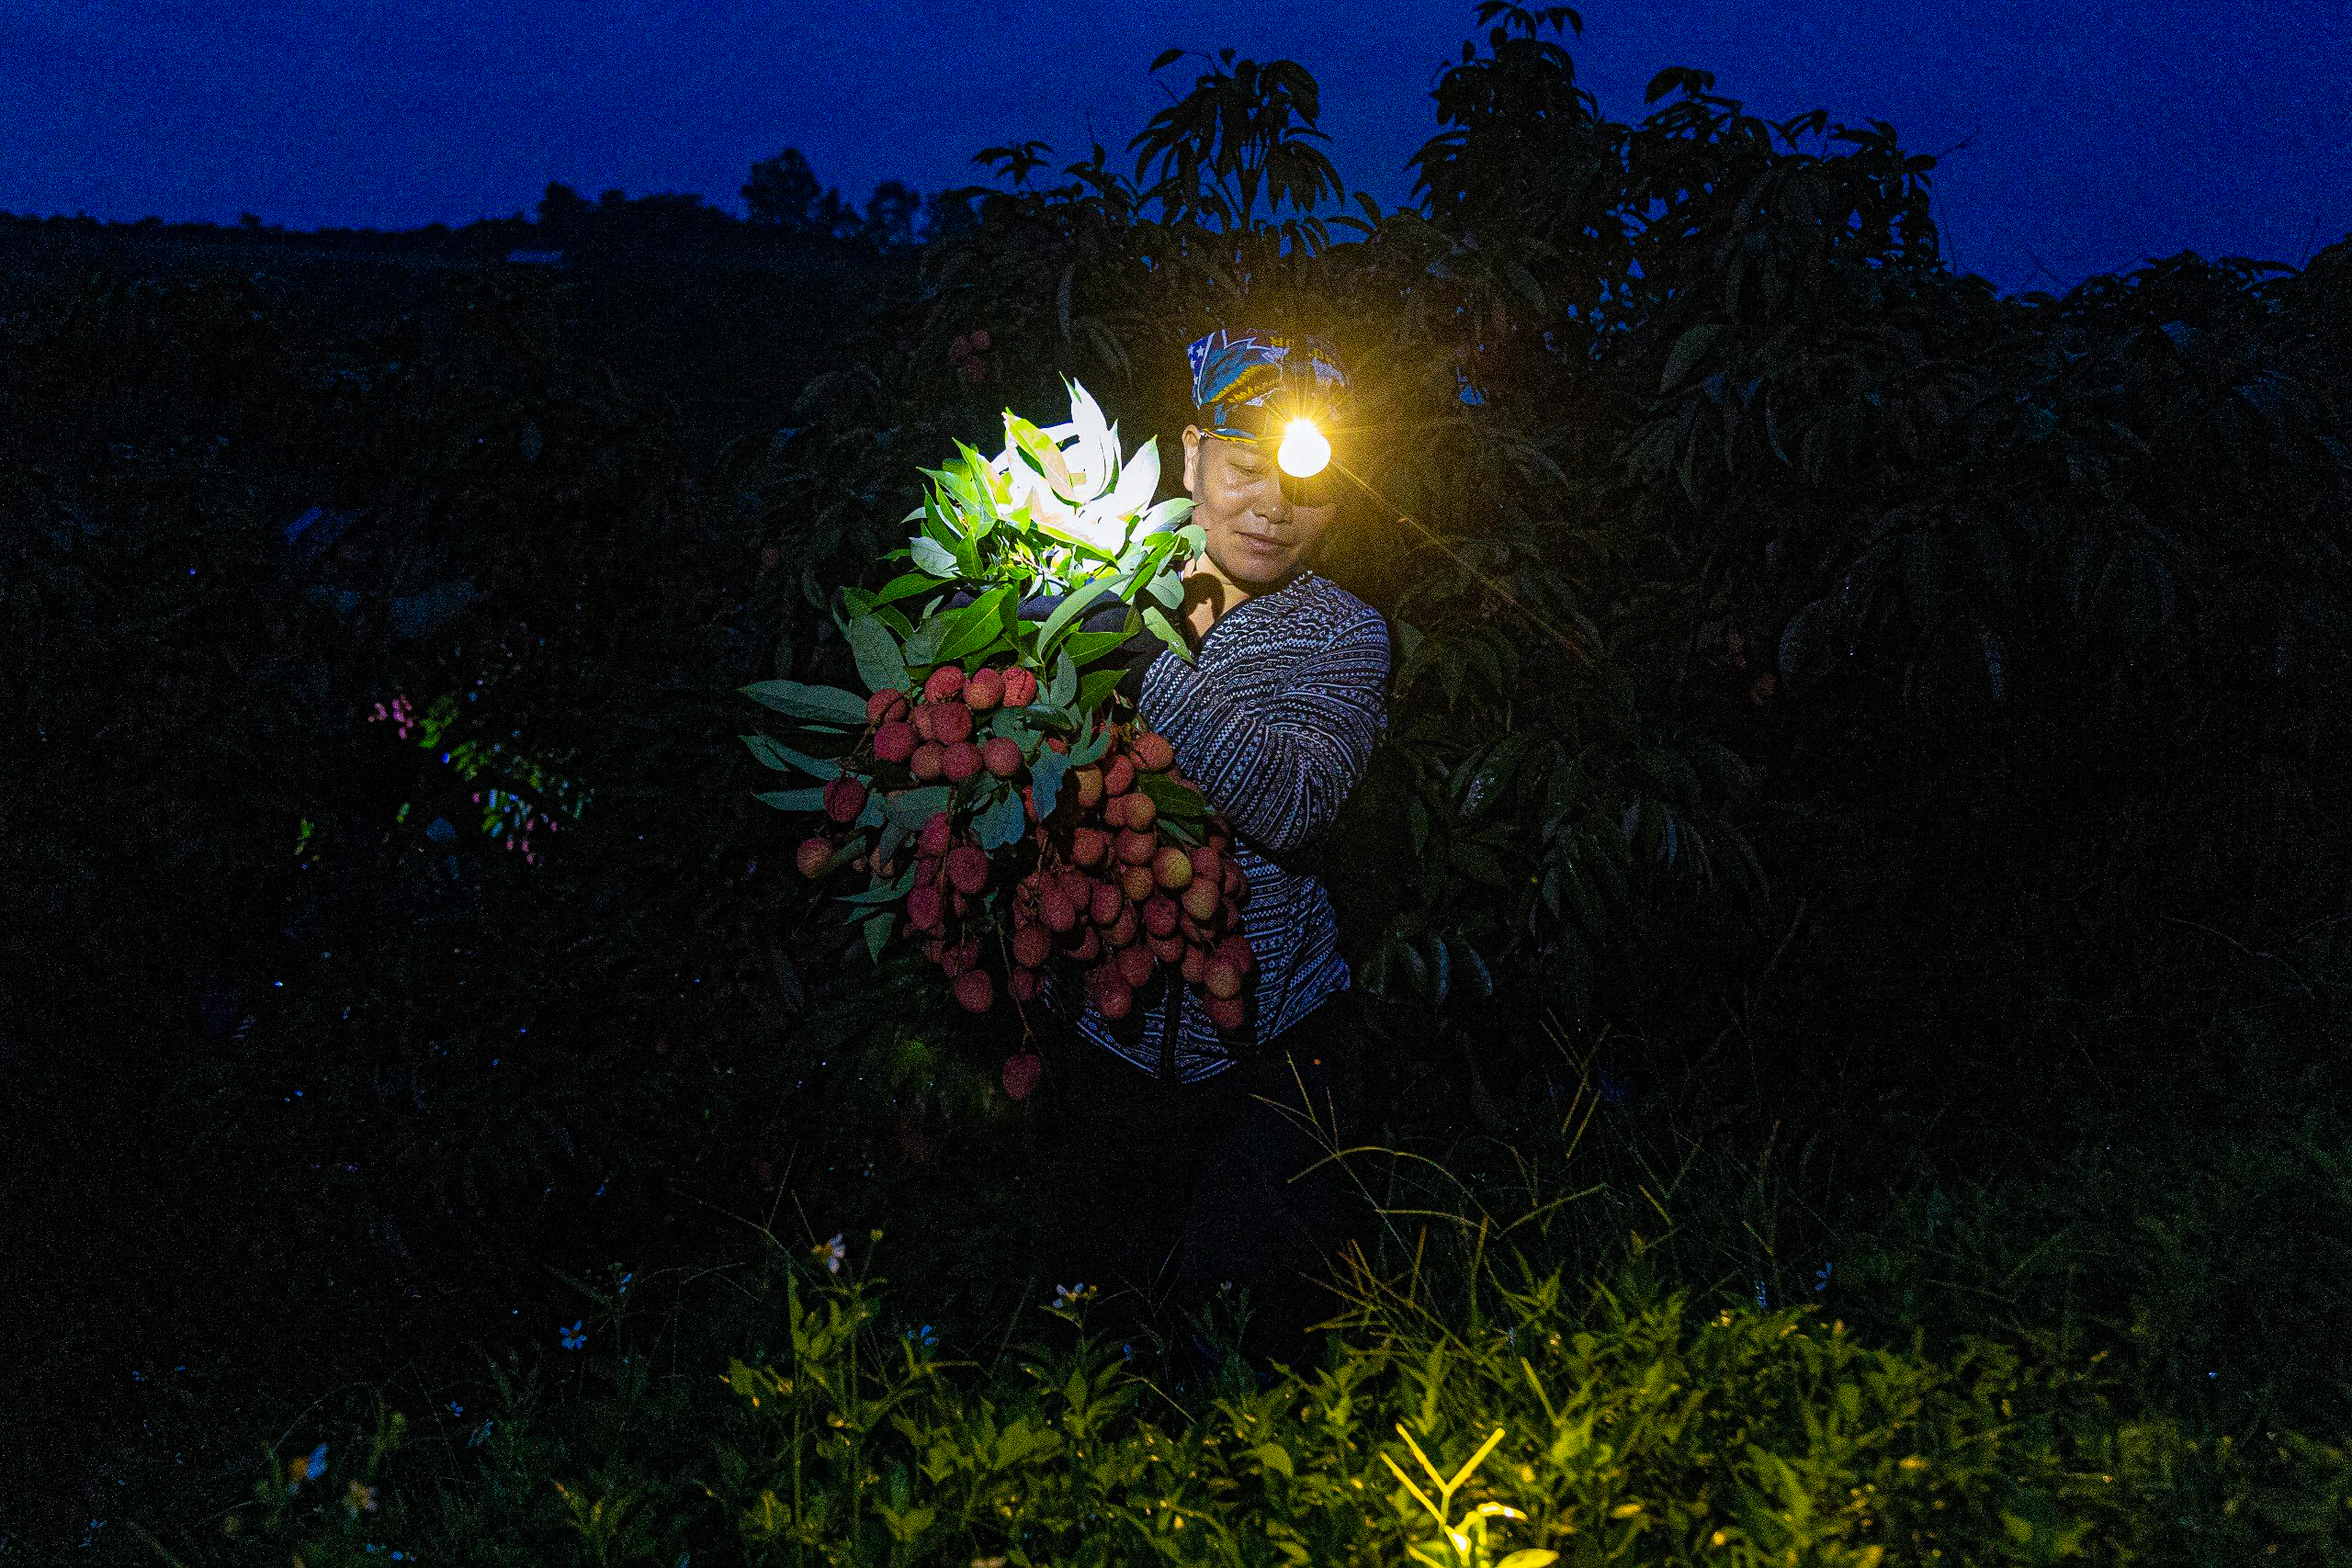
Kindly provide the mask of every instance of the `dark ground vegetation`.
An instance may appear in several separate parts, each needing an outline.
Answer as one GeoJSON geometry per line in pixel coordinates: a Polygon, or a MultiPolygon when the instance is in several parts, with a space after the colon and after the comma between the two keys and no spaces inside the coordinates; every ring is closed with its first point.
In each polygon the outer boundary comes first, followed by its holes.
{"type": "MultiPolygon", "coordinates": [[[[813,1293],[841,1285],[806,1249],[840,1231],[891,1280],[877,1355],[929,1325],[963,1359],[994,1362],[1051,1283],[1026,1277],[1018,1118],[993,1081],[1004,1040],[952,1019],[918,976],[869,972],[789,866],[790,825],[754,802],[747,681],[847,675],[825,596],[875,571],[929,461],[1081,378],[1133,433],[1177,426],[1182,344],[1210,325],[1286,312],[1324,326],[1372,391],[1365,476],[1446,545],[1363,506],[1332,570],[1405,626],[1391,743],[1343,824],[1336,878],[1374,1031],[1385,1141],[1458,1177],[1378,1156],[1380,1190],[1474,1222],[1398,1221],[1371,1293],[1408,1281],[1419,1226],[1451,1261],[1358,1323],[1385,1398],[1439,1425],[1425,1351],[1469,1325],[1584,1313],[1589,1282],[1625,1280],[1599,1345],[1674,1293],[1742,1335],[1798,1307],[1952,1380],[1955,1422],[2011,1386],[1951,1371],[1995,1351],[2102,1382],[2064,1422],[2156,1446],[2123,1513],[2053,1481],[2030,1507],[1971,1491],[1995,1551],[2083,1551],[2177,1561],[2342,1561],[2352,1154],[2342,1101],[2346,982],[2352,243],[2304,267],[2182,254],[2052,295],[2004,295],[1939,261],[1923,159],[1883,128],[1758,120],[1698,73],[1666,73],[1641,124],[1600,119],[1541,18],[1512,11],[1441,87],[1418,209],[1340,204],[1303,72],[1222,62],[1143,134],[1139,168],[1001,148],[970,222],[912,246],[821,233],[633,238],[571,209],[562,265],[505,262],[520,233],[364,245],[9,221],[0,326],[0,1270],[11,1341],[0,1399],[0,1558],[261,1553],[342,1523],[263,1518],[258,1444],[362,1455],[391,1407],[448,1456],[398,1515],[445,1554],[606,1561],[763,1537],[736,1512],[687,1517],[710,1429],[759,1448],[728,1359],[785,1356],[779,1257],[813,1293]],[[1598,1182],[1600,1190],[1514,1234],[1570,1304],[1496,1304],[1464,1235],[1598,1182]],[[639,1496],[642,1543],[567,1509],[605,1483],[639,1496]],[[479,1489],[493,1456],[548,1514],[500,1516],[479,1489]],[[489,1409],[534,1437],[465,1446],[489,1409]]],[[[1329,1496],[1267,1493],[1269,1515],[1341,1520],[1350,1470],[1335,1458],[1329,1496]]],[[[1532,1420],[1507,1359],[1464,1410],[1532,1420]]],[[[1343,1519],[1310,1550],[1397,1555],[1343,1519]]],[[[985,1533],[896,1549],[961,1562],[985,1533]]],[[[1632,1560],[1675,1562],[1664,1521],[1632,1560]]]]}

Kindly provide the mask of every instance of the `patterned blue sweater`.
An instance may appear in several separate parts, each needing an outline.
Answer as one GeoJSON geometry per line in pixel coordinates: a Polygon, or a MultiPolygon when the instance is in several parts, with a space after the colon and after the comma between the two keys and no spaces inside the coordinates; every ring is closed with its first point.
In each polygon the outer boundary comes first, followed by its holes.
{"type": "MultiPolygon", "coordinates": [[[[1385,726],[1385,689],[1390,656],[1385,625],[1376,611],[1324,578],[1306,572],[1273,592],[1246,600],[1212,625],[1191,664],[1165,651],[1146,670],[1140,704],[1144,719],[1172,743],[1180,767],[1236,830],[1236,857],[1248,884],[1243,919],[1255,961],[1249,995],[1256,1043],[1270,1042],[1351,982],[1338,948],[1335,916],[1320,871],[1323,836],[1361,776],[1385,726]]],[[[1195,1082],[1231,1066],[1249,1035],[1217,1030],[1188,987],[1155,984],[1139,993],[1133,1014],[1114,1024],[1088,1005],[1077,976],[1064,964],[1048,971],[1045,999],[1053,1012],[1080,1033],[1150,1073],[1168,1067],[1178,1081],[1195,1082]],[[1162,1053],[1170,1008],[1180,1014],[1174,1040],[1162,1053]]]]}

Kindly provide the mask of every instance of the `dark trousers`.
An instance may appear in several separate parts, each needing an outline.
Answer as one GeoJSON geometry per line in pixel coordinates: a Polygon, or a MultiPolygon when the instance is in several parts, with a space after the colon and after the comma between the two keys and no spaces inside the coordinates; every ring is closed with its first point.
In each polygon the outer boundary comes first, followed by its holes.
{"type": "Polygon", "coordinates": [[[1362,1106],[1362,1047],[1351,996],[1341,992],[1253,1056],[1191,1086],[1162,1080],[1069,1033],[1049,1042],[1044,1075],[1028,1103],[1026,1130],[1038,1195],[1043,1278],[1047,1285],[1097,1287],[1087,1318],[1089,1331],[1119,1342],[1150,1327],[1182,1348],[1194,1344],[1190,1320],[1226,1286],[1247,1291],[1250,1314],[1240,1348],[1251,1358],[1301,1365],[1311,1347],[1307,1325],[1332,1315],[1339,1301],[1321,1285],[1364,1210],[1353,1183],[1327,1153],[1356,1138],[1362,1106]],[[1317,1132],[1303,1124],[1310,1103],[1317,1132]]]}

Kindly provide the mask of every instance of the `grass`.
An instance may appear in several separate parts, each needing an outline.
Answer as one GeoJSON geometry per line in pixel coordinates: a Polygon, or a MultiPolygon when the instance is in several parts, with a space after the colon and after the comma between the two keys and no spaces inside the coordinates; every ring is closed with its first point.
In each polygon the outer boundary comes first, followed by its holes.
{"type": "MultiPolygon", "coordinates": [[[[745,1255],[709,1269],[580,1282],[582,1347],[486,1358],[479,1384],[418,1398],[356,1389],[276,1434],[245,1500],[153,1520],[153,1546],[176,1562],[529,1563],[1425,1563],[1437,1568],[1563,1563],[2335,1562],[2352,1555],[2341,1263],[2352,1233],[2352,1137],[2326,1095],[2286,1119],[2268,1112],[2282,1070],[2250,1036],[2240,1082],[2193,1120],[2130,1106],[2041,1166],[1968,1183],[1921,1173],[1872,1192],[1817,1180],[1804,1153],[1751,1166],[1666,1143],[1634,1113],[1577,1101],[1550,1147],[1463,1146],[1445,1162],[1387,1149],[1350,1156],[1381,1214],[1340,1276],[1322,1363],[1272,1371],[1145,1348],[1131,1360],[1082,1335],[1083,1302],[930,1322],[937,1285],[893,1290],[877,1272],[895,1249],[879,1233],[848,1239],[845,1263],[763,1229],[745,1255]],[[293,1472],[325,1441],[323,1476],[293,1472]]],[[[1208,1339],[1227,1344],[1245,1301],[1211,1303],[1208,1339]]]]}

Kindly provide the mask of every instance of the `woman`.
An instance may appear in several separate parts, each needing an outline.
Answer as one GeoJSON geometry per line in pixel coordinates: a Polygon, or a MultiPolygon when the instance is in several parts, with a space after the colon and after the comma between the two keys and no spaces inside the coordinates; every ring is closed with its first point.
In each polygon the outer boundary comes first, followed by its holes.
{"type": "Polygon", "coordinates": [[[1285,476],[1274,460],[1283,424],[1303,413],[1330,428],[1344,405],[1346,379],[1320,340],[1220,331],[1190,345],[1195,417],[1183,433],[1183,479],[1208,547],[1188,569],[1182,617],[1196,662],[1162,649],[1141,671],[1139,704],[1145,720],[1172,742],[1179,766],[1232,826],[1248,889],[1243,914],[1254,960],[1246,1024],[1221,1032],[1186,987],[1156,980],[1115,1024],[1091,1007],[1073,972],[1050,975],[1046,1000],[1061,1031],[1028,1112],[1046,1273],[1057,1286],[1094,1288],[1090,1326],[1125,1340],[1148,1323],[1170,1331],[1223,1290],[1248,1293],[1247,1354],[1295,1362],[1329,1301],[1313,1280],[1344,1240],[1349,1214],[1345,1176],[1325,1155],[1351,1134],[1362,1099],[1359,1034],[1320,863],[1321,841],[1385,729],[1390,639],[1379,613],[1310,570],[1339,510],[1328,488],[1285,476]]]}

